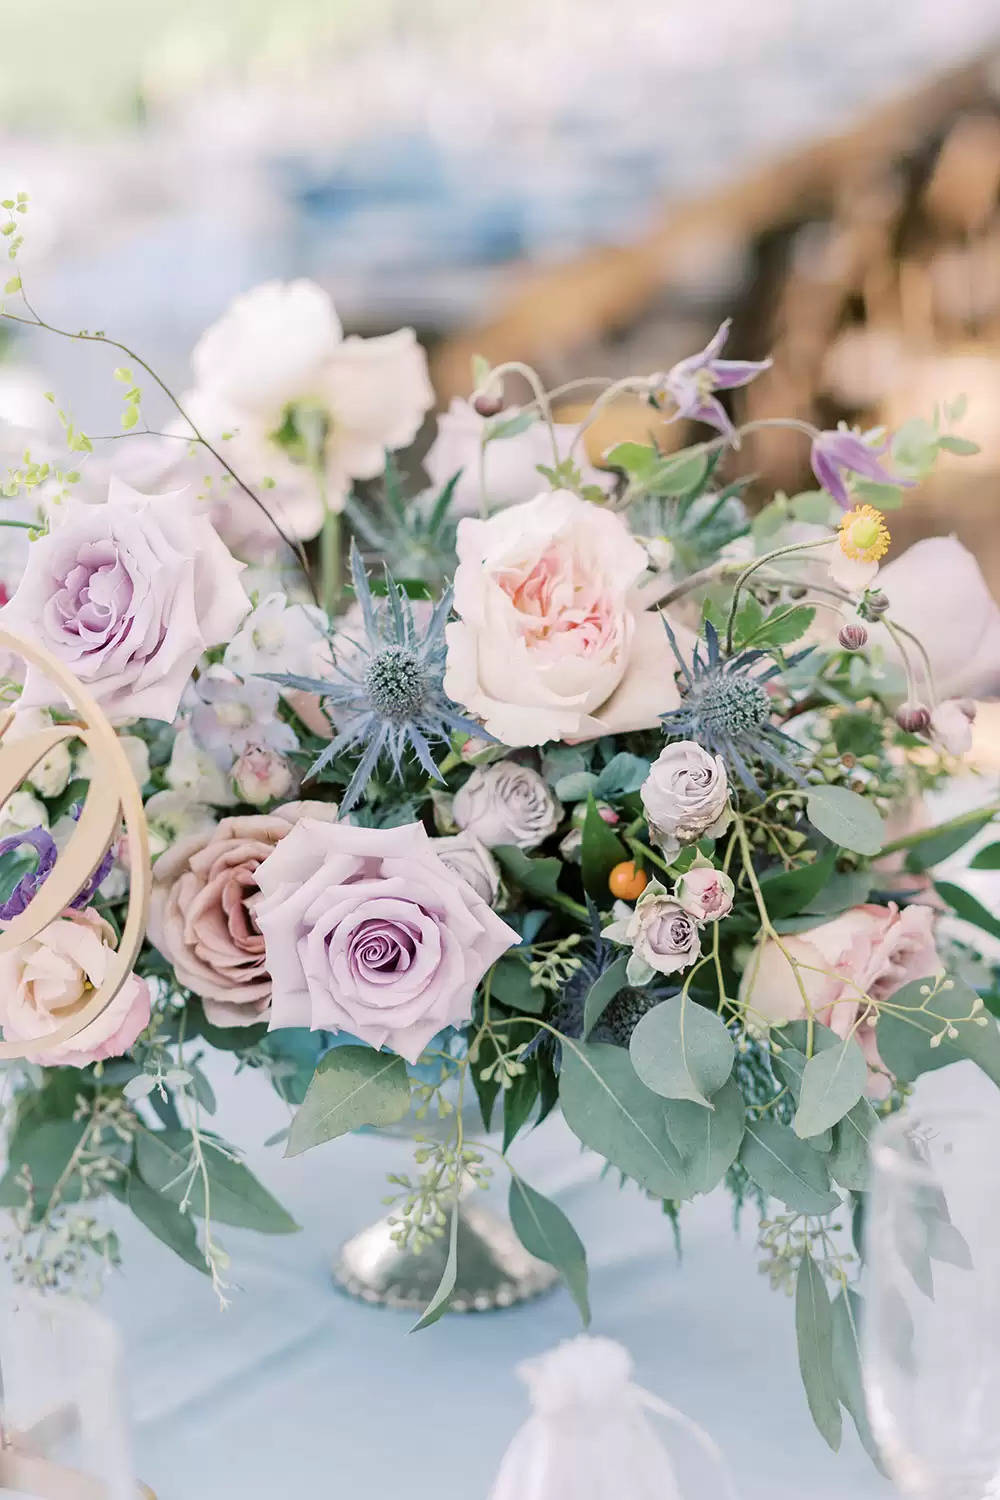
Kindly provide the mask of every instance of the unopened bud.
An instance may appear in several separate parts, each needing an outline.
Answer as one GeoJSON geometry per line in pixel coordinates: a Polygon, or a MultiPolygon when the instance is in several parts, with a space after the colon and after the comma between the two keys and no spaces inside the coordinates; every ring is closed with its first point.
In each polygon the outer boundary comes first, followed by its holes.
{"type": "Polygon", "coordinates": [[[844,650],[853,652],[861,649],[867,643],[868,633],[864,625],[859,622],[851,622],[843,625],[840,630],[838,637],[839,643],[844,650]]]}
{"type": "Polygon", "coordinates": [[[292,768],[286,759],[268,747],[250,746],[244,751],[233,767],[232,776],[234,791],[241,800],[253,806],[263,806],[286,797],[295,787],[295,776],[292,768]]]}
{"type": "Polygon", "coordinates": [[[916,735],[925,734],[930,726],[930,712],[924,705],[908,703],[900,707],[895,716],[896,722],[903,731],[916,735]]]}
{"type": "Polygon", "coordinates": [[[890,599],[881,589],[865,593],[862,602],[862,606],[867,617],[874,620],[878,619],[886,613],[890,606],[890,599]]]}
{"type": "Polygon", "coordinates": [[[474,410],[482,417],[489,418],[496,416],[503,408],[504,404],[502,396],[488,391],[479,394],[474,398],[473,403],[474,410]]]}

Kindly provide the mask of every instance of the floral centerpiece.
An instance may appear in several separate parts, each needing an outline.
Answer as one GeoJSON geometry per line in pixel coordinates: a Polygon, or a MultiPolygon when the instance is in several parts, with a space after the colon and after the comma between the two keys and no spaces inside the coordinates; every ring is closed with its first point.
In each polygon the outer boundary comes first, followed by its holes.
{"type": "MultiPolygon", "coordinates": [[[[994,805],[927,827],[922,799],[953,776],[970,742],[975,698],[997,687],[1000,619],[973,558],[955,539],[925,540],[890,561],[890,515],[943,453],[967,453],[960,399],[892,435],[789,424],[809,446],[816,487],[747,509],[739,427],[719,396],[767,367],[723,358],[725,324],[706,349],[663,373],[571,385],[595,396],[587,418],[571,425],[529,367],[476,365],[468,403],[453,403],[424,459],[403,458],[433,404],[424,356],[409,329],[378,339],[345,338],[327,295],[303,281],[262,286],[238,300],[194,349],[194,389],[177,399],[134,351],[118,352],[126,443],[98,443],[55,405],[70,459],[48,438],[23,439],[5,482],[2,626],[37,640],[74,672],[116,726],[142,792],[155,861],[147,944],[114,1005],[62,1048],[44,1039],[100,982],[117,944],[129,883],[127,850],[116,842],[73,905],[29,943],[0,954],[0,1022],[32,1057],[15,1071],[2,1198],[15,1220],[8,1250],[19,1276],[49,1286],[119,1252],[96,1207],[109,1194],[226,1293],[225,1224],[284,1234],[297,1226],[210,1123],[215,1103],[202,1061],[215,1048],[266,1074],[292,1111],[284,1151],[302,1153],[356,1128],[437,1117],[413,1176],[396,1178],[398,1240],[450,1243],[441,1286],[421,1322],[444,1312],[454,1283],[458,1192],[509,1168],[511,1221],[527,1249],[560,1270],[587,1320],[586,1250],[563,1212],[518,1173],[517,1139],[553,1111],[634,1190],[650,1195],[682,1233],[685,1202],[720,1187],[758,1215],[765,1267],[775,1285],[797,1290],[801,1364],[811,1411],[834,1447],[845,1408],[867,1441],[858,1367],[857,1230],[864,1216],[869,1135],[923,1071],[969,1057],[1000,1084],[993,974],[949,932],[946,909],[995,935],[996,919],[932,868],[988,822],[994,805]],[[625,394],[647,405],[650,438],[592,452],[592,420],[625,394]],[[501,1145],[468,1138],[472,1096],[501,1145]]],[[[80,807],[89,765],[60,743],[2,808],[0,918],[8,922],[44,887],[80,807]]],[[[7,664],[12,736],[36,731],[62,712],[41,672],[7,664]]],[[[11,275],[3,318],[123,351],[107,334],[52,329],[11,275]]],[[[6,203],[15,271],[25,199],[6,203]]]]}

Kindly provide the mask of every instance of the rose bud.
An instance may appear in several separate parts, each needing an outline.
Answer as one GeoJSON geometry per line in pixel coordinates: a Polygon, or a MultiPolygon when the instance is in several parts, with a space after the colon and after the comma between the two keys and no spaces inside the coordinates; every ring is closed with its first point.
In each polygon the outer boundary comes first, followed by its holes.
{"type": "Polygon", "coordinates": [[[859,622],[844,623],[839,632],[838,637],[839,644],[844,650],[853,652],[861,649],[867,643],[868,633],[864,625],[859,622]]]}
{"type": "Polygon", "coordinates": [[[241,800],[253,806],[261,807],[284,798],[292,792],[295,786],[295,775],[287,760],[276,752],[266,747],[249,746],[233,765],[232,780],[234,791],[241,800]]]}
{"type": "Polygon", "coordinates": [[[905,732],[916,735],[924,734],[928,730],[931,720],[930,712],[924,705],[908,703],[901,706],[895,715],[896,722],[905,732]]]}

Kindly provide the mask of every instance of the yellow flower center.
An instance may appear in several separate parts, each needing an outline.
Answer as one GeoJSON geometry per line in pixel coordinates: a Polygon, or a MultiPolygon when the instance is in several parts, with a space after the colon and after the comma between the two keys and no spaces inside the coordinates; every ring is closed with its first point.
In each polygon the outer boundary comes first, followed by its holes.
{"type": "Polygon", "coordinates": [[[859,561],[876,562],[884,556],[888,549],[890,541],[890,534],[881,511],[868,504],[863,504],[845,514],[841,519],[839,540],[841,549],[848,558],[859,561]]]}

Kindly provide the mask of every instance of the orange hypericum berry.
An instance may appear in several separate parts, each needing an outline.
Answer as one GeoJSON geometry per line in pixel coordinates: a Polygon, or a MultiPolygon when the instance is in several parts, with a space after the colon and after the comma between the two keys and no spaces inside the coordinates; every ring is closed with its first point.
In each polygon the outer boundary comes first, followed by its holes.
{"type": "Polygon", "coordinates": [[[631,861],[622,861],[610,871],[608,882],[611,894],[617,899],[634,901],[641,895],[648,883],[648,875],[631,861]]]}

